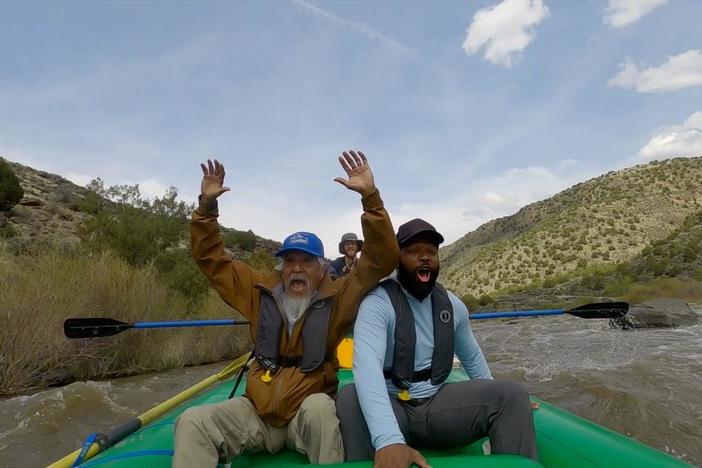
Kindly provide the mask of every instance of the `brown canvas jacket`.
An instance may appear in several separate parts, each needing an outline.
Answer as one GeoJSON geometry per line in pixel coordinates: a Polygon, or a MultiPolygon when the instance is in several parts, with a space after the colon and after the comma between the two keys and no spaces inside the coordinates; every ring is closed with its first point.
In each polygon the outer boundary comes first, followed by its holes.
{"type": "MultiPolygon", "coordinates": [[[[335,281],[326,273],[318,289],[316,299],[334,297],[327,339],[327,355],[334,356],[337,347],[355,319],[361,299],[397,266],[399,258],[399,251],[391,221],[377,190],[362,199],[363,211],[361,219],[365,241],[356,268],[348,275],[335,281]]],[[[264,273],[254,270],[244,263],[226,255],[217,220],[217,209],[215,203],[208,206],[202,204],[193,214],[191,224],[192,255],[199,267],[223,299],[227,303],[251,321],[250,330],[251,339],[255,341],[259,313],[261,288],[271,290],[281,281],[279,273],[264,273]]],[[[248,375],[245,395],[252,401],[262,419],[275,426],[282,426],[288,423],[296,413],[305,398],[314,393],[325,393],[335,397],[338,383],[337,375],[338,363],[336,359],[322,363],[320,367],[310,373],[303,373],[296,367],[282,368],[273,374],[270,383],[261,380],[264,370],[255,361],[251,367],[248,375]]],[[[284,355],[302,355],[302,329],[306,314],[296,323],[290,338],[286,332],[281,333],[280,351],[284,355]]]]}

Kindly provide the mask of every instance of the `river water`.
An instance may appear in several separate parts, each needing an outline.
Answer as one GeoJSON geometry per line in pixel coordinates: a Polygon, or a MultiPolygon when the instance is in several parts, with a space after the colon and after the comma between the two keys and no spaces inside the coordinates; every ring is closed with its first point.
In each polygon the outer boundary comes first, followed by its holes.
{"type": "MultiPolygon", "coordinates": [[[[514,379],[525,383],[533,395],[697,465],[702,465],[702,324],[675,329],[642,329],[627,331],[609,329],[607,321],[558,316],[504,321],[473,321],[472,326],[495,377],[514,379]]],[[[221,369],[224,364],[219,364],[98,382],[83,382],[0,401],[0,467],[26,467],[43,466],[78,448],[91,432],[108,430],[221,369]]],[[[702,315],[702,307],[695,310],[702,315]]]]}

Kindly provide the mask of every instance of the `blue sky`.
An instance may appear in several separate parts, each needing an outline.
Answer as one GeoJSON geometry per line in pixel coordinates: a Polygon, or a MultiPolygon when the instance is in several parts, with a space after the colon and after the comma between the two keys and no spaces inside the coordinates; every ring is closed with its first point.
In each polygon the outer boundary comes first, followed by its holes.
{"type": "Polygon", "coordinates": [[[221,223],[279,240],[296,229],[319,232],[331,257],[342,232],[360,230],[358,197],[331,180],[343,174],[335,157],[345,148],[365,151],[395,225],[418,216],[431,221],[451,242],[490,219],[515,213],[520,207],[607,171],[666,157],[702,155],[702,1],[672,0],[393,2],[295,0],[262,2],[0,2],[0,156],[59,174],[82,184],[99,175],[109,184],[138,182],[146,194],[160,194],[174,184],[188,201],[197,195],[201,175],[199,161],[216,157],[226,165],[231,191],[221,198],[221,223]]]}

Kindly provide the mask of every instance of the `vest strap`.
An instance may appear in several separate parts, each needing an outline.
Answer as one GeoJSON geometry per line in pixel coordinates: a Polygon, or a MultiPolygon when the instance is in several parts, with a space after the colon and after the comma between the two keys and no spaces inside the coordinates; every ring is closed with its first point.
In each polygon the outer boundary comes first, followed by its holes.
{"type": "MultiPolygon", "coordinates": [[[[405,379],[409,382],[413,383],[427,381],[431,380],[432,373],[432,369],[433,368],[429,367],[418,371],[415,371],[413,375],[409,379],[405,379]]],[[[386,379],[392,379],[393,375],[391,369],[383,369],[383,374],[386,379]]]]}
{"type": "Polygon", "coordinates": [[[294,367],[300,367],[302,360],[302,355],[294,356],[285,356],[280,356],[279,361],[278,360],[280,366],[285,368],[294,367]]]}
{"type": "MultiPolygon", "coordinates": [[[[294,356],[287,355],[283,355],[285,356],[280,356],[278,361],[280,366],[285,368],[296,367],[301,367],[303,363],[303,355],[292,355],[294,356]]],[[[326,354],[323,362],[327,362],[332,360],[335,354],[326,354]]]]}

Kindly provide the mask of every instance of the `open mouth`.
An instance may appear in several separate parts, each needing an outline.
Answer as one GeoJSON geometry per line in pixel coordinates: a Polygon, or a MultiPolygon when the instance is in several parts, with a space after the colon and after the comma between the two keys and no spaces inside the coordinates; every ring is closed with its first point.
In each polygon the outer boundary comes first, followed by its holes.
{"type": "Polygon", "coordinates": [[[418,280],[422,283],[427,283],[430,281],[431,275],[431,271],[429,267],[419,267],[421,268],[417,269],[416,273],[418,280]]]}
{"type": "Polygon", "coordinates": [[[307,287],[307,283],[305,280],[301,279],[292,279],[289,283],[291,290],[295,292],[303,292],[305,291],[307,287]]]}

